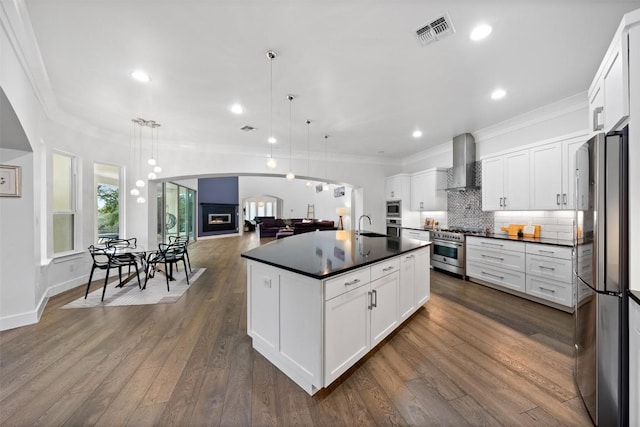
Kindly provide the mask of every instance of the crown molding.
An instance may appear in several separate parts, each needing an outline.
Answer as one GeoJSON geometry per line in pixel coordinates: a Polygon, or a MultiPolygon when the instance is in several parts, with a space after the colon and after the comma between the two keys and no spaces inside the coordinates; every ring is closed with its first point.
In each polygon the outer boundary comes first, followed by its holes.
{"type": "Polygon", "coordinates": [[[452,139],[446,142],[442,143],[409,156],[402,158],[400,164],[403,166],[413,163],[428,159],[431,157],[442,154],[451,153],[452,151],[452,139]]]}
{"type": "Polygon", "coordinates": [[[579,93],[533,110],[498,123],[472,132],[474,136],[476,143],[481,142],[537,124],[565,115],[578,110],[588,108],[587,92],[585,91],[579,93]]]}

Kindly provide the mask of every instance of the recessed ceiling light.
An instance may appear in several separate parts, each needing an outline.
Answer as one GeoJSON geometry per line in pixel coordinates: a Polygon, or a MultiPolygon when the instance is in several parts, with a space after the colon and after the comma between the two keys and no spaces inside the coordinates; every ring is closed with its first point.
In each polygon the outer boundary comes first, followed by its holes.
{"type": "Polygon", "coordinates": [[[230,108],[232,113],[237,114],[242,114],[244,113],[244,109],[241,104],[235,103],[230,108]]]}
{"type": "Polygon", "coordinates": [[[130,73],[130,74],[132,78],[140,82],[150,82],[151,80],[150,76],[144,71],[142,70],[136,70],[130,73]]]}
{"type": "Polygon", "coordinates": [[[497,100],[502,98],[505,97],[506,93],[506,91],[502,89],[496,89],[496,90],[492,92],[491,97],[492,99],[497,100]]]}
{"type": "Polygon", "coordinates": [[[474,41],[478,41],[483,39],[487,37],[492,31],[492,27],[488,25],[484,24],[480,25],[479,25],[473,29],[470,35],[470,39],[474,41]]]}
{"type": "Polygon", "coordinates": [[[419,130],[415,130],[412,134],[413,137],[416,138],[420,138],[422,136],[422,132],[419,130]]]}

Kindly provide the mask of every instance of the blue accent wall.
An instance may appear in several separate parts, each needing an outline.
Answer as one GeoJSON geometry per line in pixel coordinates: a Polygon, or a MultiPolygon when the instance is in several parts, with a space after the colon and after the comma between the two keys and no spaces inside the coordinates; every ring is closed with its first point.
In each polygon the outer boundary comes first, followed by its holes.
{"type": "Polygon", "coordinates": [[[210,178],[198,179],[198,237],[225,234],[234,234],[238,232],[238,227],[241,226],[238,214],[239,200],[239,181],[238,177],[220,177],[216,178],[210,178]],[[208,204],[235,205],[235,230],[231,230],[203,232],[203,217],[202,204],[208,204]]]}

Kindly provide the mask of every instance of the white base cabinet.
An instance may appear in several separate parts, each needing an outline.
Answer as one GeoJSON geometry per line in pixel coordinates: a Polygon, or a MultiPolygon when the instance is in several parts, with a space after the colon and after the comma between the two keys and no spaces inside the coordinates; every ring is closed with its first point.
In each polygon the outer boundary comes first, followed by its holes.
{"type": "Polygon", "coordinates": [[[311,395],[330,384],[386,337],[429,299],[429,276],[430,250],[427,246],[404,254],[324,280],[318,280],[252,260],[247,260],[247,326],[254,348],[311,395]]]}
{"type": "Polygon", "coordinates": [[[566,311],[573,311],[573,303],[575,295],[575,289],[572,271],[572,248],[559,246],[470,236],[466,240],[467,274],[472,280],[502,289],[566,311]]]}

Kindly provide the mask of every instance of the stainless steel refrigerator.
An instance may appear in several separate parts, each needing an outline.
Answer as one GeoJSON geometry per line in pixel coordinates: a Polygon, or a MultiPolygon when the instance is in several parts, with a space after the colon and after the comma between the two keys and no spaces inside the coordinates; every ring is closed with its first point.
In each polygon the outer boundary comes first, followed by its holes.
{"type": "Polygon", "coordinates": [[[628,426],[628,260],[628,127],[620,132],[596,135],[578,149],[576,161],[576,239],[575,270],[577,285],[575,315],[575,344],[576,352],[575,375],[578,390],[594,423],[599,426],[628,426]]]}

